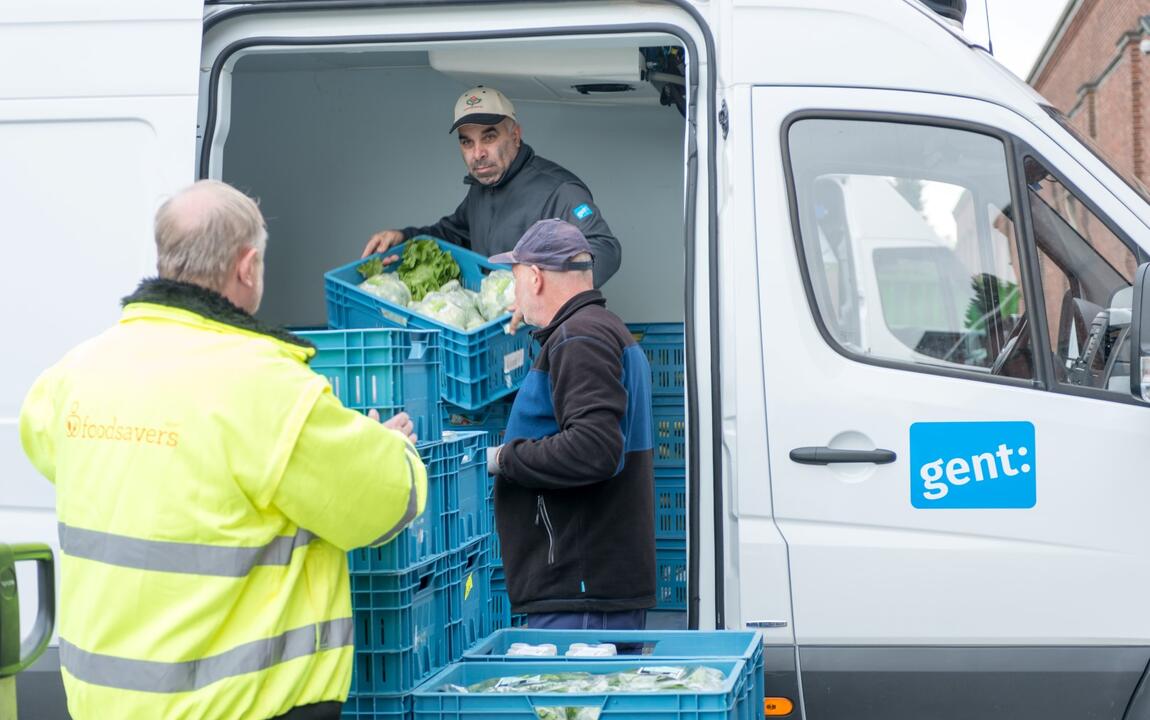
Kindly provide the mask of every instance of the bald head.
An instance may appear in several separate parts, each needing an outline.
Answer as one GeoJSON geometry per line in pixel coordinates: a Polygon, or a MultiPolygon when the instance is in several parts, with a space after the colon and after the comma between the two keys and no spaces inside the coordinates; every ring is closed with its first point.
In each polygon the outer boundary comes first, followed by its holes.
{"type": "Polygon", "coordinates": [[[212,180],[204,180],[182,190],[162,205],[156,215],[155,234],[158,256],[158,271],[161,278],[196,284],[223,294],[244,309],[255,312],[228,295],[229,287],[235,282],[238,265],[246,256],[261,277],[260,288],[262,293],[262,258],[267,238],[266,225],[257,205],[252,199],[227,184],[212,180]]]}

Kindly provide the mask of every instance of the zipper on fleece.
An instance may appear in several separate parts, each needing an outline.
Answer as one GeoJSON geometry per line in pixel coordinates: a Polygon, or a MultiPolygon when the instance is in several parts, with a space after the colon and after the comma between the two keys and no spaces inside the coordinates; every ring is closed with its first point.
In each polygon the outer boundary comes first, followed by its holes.
{"type": "Polygon", "coordinates": [[[535,523],[538,527],[542,519],[548,538],[548,565],[554,564],[555,553],[554,555],[555,546],[553,527],[548,514],[544,499],[542,495],[537,495],[537,513],[535,519],[535,523]]]}

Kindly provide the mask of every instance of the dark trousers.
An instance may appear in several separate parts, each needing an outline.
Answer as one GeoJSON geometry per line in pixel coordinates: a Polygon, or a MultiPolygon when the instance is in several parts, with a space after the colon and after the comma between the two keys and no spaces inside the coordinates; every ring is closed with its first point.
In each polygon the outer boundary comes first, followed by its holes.
{"type": "Polygon", "coordinates": [[[640,610],[609,612],[564,612],[527,614],[527,626],[532,629],[579,630],[583,629],[602,630],[645,630],[646,610],[640,610]]]}
{"type": "Polygon", "coordinates": [[[296,707],[284,714],[270,720],[339,720],[342,704],[334,701],[330,701],[296,707]]]}

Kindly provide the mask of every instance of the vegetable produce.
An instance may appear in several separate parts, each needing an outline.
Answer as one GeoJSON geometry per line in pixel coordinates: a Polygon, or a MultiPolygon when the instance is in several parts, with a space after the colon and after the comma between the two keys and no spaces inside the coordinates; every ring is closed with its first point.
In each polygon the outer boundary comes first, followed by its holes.
{"type": "Polygon", "coordinates": [[[481,283],[479,294],[479,306],[483,316],[490,321],[508,312],[508,307],[515,302],[515,283],[513,274],[506,270],[497,270],[484,277],[481,283]]]}
{"type": "Polygon", "coordinates": [[[359,287],[367,292],[400,306],[406,307],[410,304],[412,299],[411,292],[403,281],[394,273],[383,273],[367,278],[359,287]]]}
{"type": "Polygon", "coordinates": [[[460,277],[460,268],[450,253],[440,248],[435,239],[411,239],[404,250],[402,263],[398,271],[400,277],[408,287],[414,300],[418,301],[447,282],[460,277]]]}
{"type": "Polygon", "coordinates": [[[441,689],[446,692],[482,693],[581,694],[669,692],[713,692],[723,688],[725,676],[722,671],[711,667],[649,666],[635,670],[602,674],[583,672],[561,672],[491,678],[464,688],[452,684],[441,689]]]}
{"type": "Polygon", "coordinates": [[[382,258],[377,256],[357,266],[357,272],[366,280],[378,275],[383,272],[383,265],[382,258]]]}

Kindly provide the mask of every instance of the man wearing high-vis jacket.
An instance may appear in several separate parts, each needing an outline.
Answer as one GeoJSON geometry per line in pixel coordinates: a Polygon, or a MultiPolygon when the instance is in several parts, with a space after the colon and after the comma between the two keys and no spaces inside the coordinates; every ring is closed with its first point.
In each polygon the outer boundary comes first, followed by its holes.
{"type": "Polygon", "coordinates": [[[411,420],[402,414],[383,423],[342,407],[325,380],[306,366],[315,348],[285,332],[266,327],[253,317],[262,296],[266,225],[254,201],[223,183],[203,181],[169,199],[155,217],[159,278],[145,281],[125,301],[119,324],[76,347],[38,378],[23,405],[19,428],[24,450],[37,469],[55,484],[61,549],[60,658],[70,714],[75,719],[335,719],[348,692],[353,659],[353,626],[345,551],[389,541],[424,509],[427,475],[413,444],[411,420]]]}

